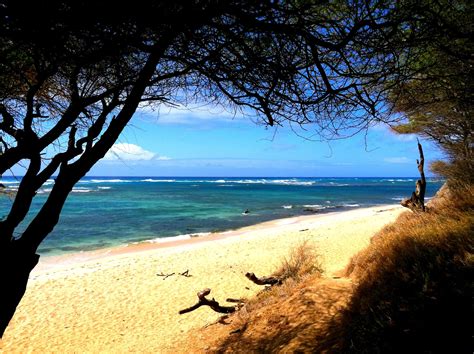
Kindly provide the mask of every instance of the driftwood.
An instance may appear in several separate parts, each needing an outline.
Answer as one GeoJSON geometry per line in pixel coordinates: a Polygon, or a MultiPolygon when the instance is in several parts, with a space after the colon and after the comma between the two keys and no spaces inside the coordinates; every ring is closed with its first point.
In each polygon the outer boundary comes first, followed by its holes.
{"type": "MultiPolygon", "coordinates": [[[[167,274],[165,274],[162,272],[156,275],[164,278],[162,279],[165,280],[167,278],[176,274],[175,272],[167,274]]],[[[187,270],[181,273],[179,273],[177,274],[186,277],[193,277],[191,276],[193,275],[189,274],[189,270],[187,270]]]]}
{"type": "Polygon", "coordinates": [[[256,284],[259,285],[270,285],[281,284],[282,282],[280,278],[270,276],[268,277],[258,277],[253,273],[246,273],[245,276],[250,280],[256,284]]]}
{"type": "Polygon", "coordinates": [[[175,274],[173,271],[173,273],[165,274],[161,272],[162,273],[157,274],[157,276],[163,277],[163,281],[164,280],[169,277],[175,274]]]}
{"type": "Polygon", "coordinates": [[[207,288],[197,293],[198,298],[198,302],[194,305],[188,308],[179,311],[179,314],[182,314],[193,311],[202,306],[208,306],[216,312],[221,313],[232,313],[236,311],[236,306],[222,306],[213,298],[212,300],[208,300],[205,296],[209,295],[212,289],[207,288]]]}
{"type": "MultiPolygon", "coordinates": [[[[239,309],[243,306],[244,302],[243,300],[230,298],[226,299],[227,302],[238,303],[234,306],[221,306],[214,298],[211,300],[209,300],[205,297],[211,293],[211,289],[207,288],[197,293],[198,298],[198,302],[194,305],[188,308],[179,311],[179,315],[193,311],[202,306],[208,306],[216,312],[221,313],[232,313],[239,309]]],[[[258,285],[270,285],[272,286],[278,284],[279,286],[282,282],[282,280],[276,277],[268,276],[270,277],[258,277],[253,273],[246,273],[245,276],[254,283],[258,285]]],[[[182,273],[179,273],[180,275],[189,276],[182,273]]]]}
{"type": "Polygon", "coordinates": [[[178,274],[185,277],[193,277],[191,276],[193,275],[189,274],[189,270],[187,270],[181,273],[178,274]]]}
{"type": "Polygon", "coordinates": [[[418,169],[421,179],[417,180],[416,185],[416,190],[412,194],[411,198],[405,199],[401,202],[401,205],[410,209],[414,211],[418,211],[420,210],[425,211],[425,207],[424,200],[426,189],[426,180],[424,172],[424,156],[422,146],[418,140],[418,147],[420,158],[420,160],[416,159],[418,169]]]}

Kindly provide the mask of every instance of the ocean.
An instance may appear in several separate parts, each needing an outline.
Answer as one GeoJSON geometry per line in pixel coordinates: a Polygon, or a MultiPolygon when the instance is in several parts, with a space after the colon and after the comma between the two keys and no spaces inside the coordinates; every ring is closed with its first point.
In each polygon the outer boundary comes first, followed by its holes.
{"type": "MultiPolygon", "coordinates": [[[[410,196],[415,187],[416,178],[228,178],[197,177],[192,178],[124,177],[85,177],[76,184],[65,205],[58,225],[42,244],[38,251],[42,257],[97,249],[145,241],[156,242],[168,237],[178,237],[182,238],[214,232],[234,229],[274,219],[387,204],[398,204],[402,199],[410,196]]],[[[26,224],[45,201],[54,183],[50,180],[42,186],[22,227],[26,224]]],[[[432,197],[445,181],[428,177],[427,198],[432,197]]],[[[10,208],[12,201],[9,197],[0,195],[0,218],[4,218],[10,208]]],[[[0,182],[11,190],[15,190],[20,182],[12,177],[3,177],[0,182]]]]}

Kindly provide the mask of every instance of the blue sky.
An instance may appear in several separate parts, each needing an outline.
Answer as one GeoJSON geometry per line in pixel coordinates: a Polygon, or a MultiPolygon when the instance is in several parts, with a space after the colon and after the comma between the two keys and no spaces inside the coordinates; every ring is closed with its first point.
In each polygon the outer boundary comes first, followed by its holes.
{"type": "MultiPolygon", "coordinates": [[[[371,128],[367,135],[361,134],[351,138],[329,142],[323,142],[305,139],[299,136],[289,128],[266,128],[253,122],[250,118],[235,117],[224,111],[210,111],[204,107],[192,111],[178,110],[163,110],[155,112],[144,108],[136,115],[111,152],[90,171],[89,175],[102,176],[190,176],[283,177],[344,177],[385,176],[400,177],[417,176],[416,159],[418,155],[416,137],[396,135],[383,126],[371,128]]],[[[443,156],[429,141],[421,140],[424,147],[427,163],[443,156]]],[[[307,132],[298,131],[307,137],[311,136],[311,126],[306,126],[307,132]]]]}

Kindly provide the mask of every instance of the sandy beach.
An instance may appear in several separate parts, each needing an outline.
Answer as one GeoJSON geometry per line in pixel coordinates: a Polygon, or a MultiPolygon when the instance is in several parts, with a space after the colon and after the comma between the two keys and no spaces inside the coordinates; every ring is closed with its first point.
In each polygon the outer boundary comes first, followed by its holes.
{"type": "Polygon", "coordinates": [[[180,343],[186,340],[187,332],[215,321],[220,316],[206,307],[179,316],[177,311],[195,304],[197,292],[205,288],[212,288],[211,296],[225,304],[225,298],[249,298],[262,289],[245,278],[245,272],[253,272],[259,275],[270,275],[293,248],[306,241],[317,248],[327,277],[343,269],[353,255],[368,245],[372,236],[385,225],[395,220],[404,209],[396,204],[326,214],[303,216],[277,220],[229,232],[164,243],[143,243],[131,246],[42,259],[31,275],[26,293],[0,344],[1,351],[6,353],[15,352],[144,352],[173,353],[180,352],[180,343]],[[188,277],[179,274],[187,271],[188,277]],[[157,274],[173,274],[166,277],[157,274]]]}

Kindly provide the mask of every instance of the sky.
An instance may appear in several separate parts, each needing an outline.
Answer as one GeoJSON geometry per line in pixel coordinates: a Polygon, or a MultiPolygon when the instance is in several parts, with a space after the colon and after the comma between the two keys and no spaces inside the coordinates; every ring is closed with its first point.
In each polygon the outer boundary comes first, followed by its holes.
{"type": "MultiPolygon", "coordinates": [[[[89,172],[88,176],[152,176],[279,177],[413,177],[418,175],[416,160],[418,156],[416,137],[412,135],[397,135],[384,126],[373,127],[367,132],[348,139],[328,142],[323,142],[307,138],[312,136],[311,126],[306,127],[307,131],[295,132],[288,128],[275,128],[258,125],[249,118],[235,117],[227,112],[201,107],[190,110],[175,109],[156,111],[145,108],[137,112],[129,125],[109,153],[89,172]]],[[[425,153],[426,166],[432,161],[443,157],[440,151],[428,141],[421,140],[425,153]]]]}

